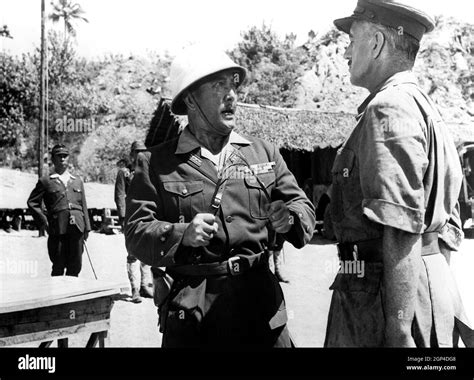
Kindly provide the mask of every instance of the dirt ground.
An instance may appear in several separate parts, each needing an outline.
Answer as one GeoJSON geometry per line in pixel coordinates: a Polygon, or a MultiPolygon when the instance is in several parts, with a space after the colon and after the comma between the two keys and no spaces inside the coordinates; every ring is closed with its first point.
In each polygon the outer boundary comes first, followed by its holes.
{"type": "MultiPolygon", "coordinates": [[[[331,293],[329,287],[338,269],[336,248],[333,243],[316,237],[311,243],[301,250],[297,250],[289,244],[285,245],[284,257],[286,271],[290,280],[290,284],[282,284],[287,303],[290,332],[298,347],[321,347],[323,344],[331,293]]],[[[47,253],[46,238],[39,238],[37,230],[6,233],[3,229],[0,233],[0,294],[8,290],[8,284],[11,277],[28,279],[34,277],[50,277],[51,266],[47,253]],[[19,264],[26,262],[32,264],[19,269],[19,264]]],[[[159,347],[161,343],[161,335],[158,331],[156,309],[151,299],[146,299],[140,304],[134,304],[126,300],[116,300],[111,315],[111,327],[106,343],[107,347],[159,347]]],[[[123,235],[108,235],[91,233],[87,245],[98,279],[116,282],[127,293],[129,288],[126,270],[126,254],[123,235]]],[[[474,268],[474,239],[465,239],[461,251],[454,256],[452,266],[468,313],[474,321],[474,298],[471,293],[474,288],[474,279],[471,273],[474,268]]],[[[85,252],[83,258],[83,267],[80,277],[95,279],[85,252]]],[[[70,347],[84,347],[88,337],[81,335],[70,337],[70,347]]],[[[35,347],[37,344],[25,344],[24,347],[35,347]]]]}

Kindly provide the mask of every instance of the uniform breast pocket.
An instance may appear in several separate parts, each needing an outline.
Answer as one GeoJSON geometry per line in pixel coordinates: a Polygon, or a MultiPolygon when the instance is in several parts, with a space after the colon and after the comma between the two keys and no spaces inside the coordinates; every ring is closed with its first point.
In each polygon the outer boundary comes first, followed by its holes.
{"type": "Polygon", "coordinates": [[[269,194],[271,194],[271,188],[275,181],[275,172],[270,172],[272,173],[257,174],[259,181],[253,176],[246,177],[244,180],[249,196],[249,209],[251,217],[258,219],[267,219],[268,215],[267,208],[270,202],[265,194],[265,191],[269,194]],[[264,192],[263,188],[265,188],[264,192]]]}
{"type": "Polygon", "coordinates": [[[344,198],[344,193],[351,192],[351,182],[354,178],[353,171],[355,164],[355,155],[353,151],[347,148],[343,148],[338,154],[335,159],[332,171],[333,183],[330,203],[331,207],[332,220],[335,222],[340,222],[344,217],[344,208],[347,202],[344,198]]]}
{"type": "Polygon", "coordinates": [[[206,212],[204,198],[203,185],[203,181],[172,181],[168,182],[164,182],[163,185],[171,203],[164,206],[170,207],[172,203],[176,210],[171,210],[171,214],[178,214],[181,219],[180,222],[189,222],[198,213],[206,212]],[[182,220],[183,216],[185,220],[182,220]]]}
{"type": "Polygon", "coordinates": [[[52,207],[53,207],[64,197],[64,193],[58,188],[48,188],[45,195],[45,200],[48,205],[52,207]]]}
{"type": "Polygon", "coordinates": [[[73,188],[74,200],[74,201],[79,203],[82,204],[82,189],[80,188],[73,188]]]}

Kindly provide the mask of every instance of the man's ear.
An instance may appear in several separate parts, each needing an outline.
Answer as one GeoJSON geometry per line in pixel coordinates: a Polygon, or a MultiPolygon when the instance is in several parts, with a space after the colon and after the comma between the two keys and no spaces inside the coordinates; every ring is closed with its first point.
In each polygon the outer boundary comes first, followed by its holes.
{"type": "Polygon", "coordinates": [[[386,38],[384,34],[382,32],[378,31],[374,34],[373,41],[373,57],[377,59],[380,55],[386,42],[386,38]]]}
{"type": "Polygon", "coordinates": [[[195,110],[196,106],[195,108],[194,98],[195,97],[191,96],[190,92],[187,92],[183,97],[183,101],[187,107],[187,108],[191,110],[195,110]]]}

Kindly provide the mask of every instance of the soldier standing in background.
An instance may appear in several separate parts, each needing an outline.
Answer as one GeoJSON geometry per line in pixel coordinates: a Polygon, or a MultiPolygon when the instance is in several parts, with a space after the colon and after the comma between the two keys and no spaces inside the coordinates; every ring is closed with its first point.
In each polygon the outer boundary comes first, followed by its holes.
{"type": "Polygon", "coordinates": [[[27,202],[28,206],[39,225],[48,231],[48,252],[52,265],[52,276],[60,276],[65,274],[69,276],[78,276],[81,270],[84,240],[87,240],[90,229],[91,230],[83,182],[80,178],[69,173],[68,168],[69,152],[65,145],[59,144],[52,147],[52,159],[55,172],[39,179],[27,202]],[[43,201],[48,213],[45,214],[42,205],[43,201]]]}
{"type": "MultiPolygon", "coordinates": [[[[117,208],[119,218],[119,222],[123,230],[123,225],[125,214],[125,201],[127,192],[134,173],[134,169],[138,152],[147,150],[145,145],[138,141],[132,143],[130,155],[131,162],[127,159],[121,159],[117,165],[121,166],[117,174],[115,185],[115,201],[117,208]]],[[[127,258],[127,272],[131,286],[132,296],[132,302],[137,303],[142,302],[141,296],[149,298],[153,298],[153,280],[150,266],[140,261],[134,256],[128,253],[127,258]]]]}

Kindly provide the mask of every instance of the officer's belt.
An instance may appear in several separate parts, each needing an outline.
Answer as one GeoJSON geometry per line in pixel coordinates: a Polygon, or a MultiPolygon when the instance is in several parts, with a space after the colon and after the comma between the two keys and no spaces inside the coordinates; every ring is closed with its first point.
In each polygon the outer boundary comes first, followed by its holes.
{"type": "Polygon", "coordinates": [[[231,275],[233,276],[240,275],[251,270],[268,264],[268,255],[266,251],[249,256],[245,255],[246,256],[240,255],[234,256],[225,261],[217,263],[193,264],[176,266],[167,268],[167,272],[172,276],[176,274],[183,276],[202,276],[231,275]]]}
{"type": "MultiPolygon", "coordinates": [[[[382,237],[377,239],[373,239],[351,243],[341,243],[337,244],[338,254],[340,261],[353,261],[355,260],[370,262],[383,262],[383,241],[382,237]]],[[[421,235],[422,243],[421,253],[423,257],[441,252],[440,251],[438,240],[438,232],[429,232],[421,235]]]]}
{"type": "Polygon", "coordinates": [[[83,211],[83,210],[82,206],[71,203],[68,203],[68,204],[60,208],[55,209],[54,208],[53,213],[57,213],[61,211],[74,209],[75,210],[83,211]]]}

